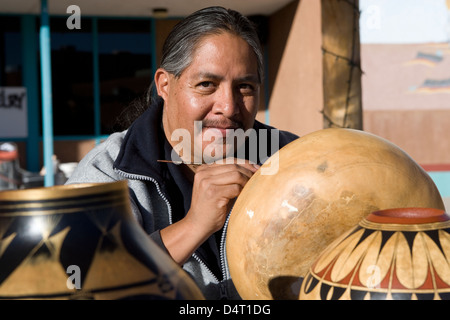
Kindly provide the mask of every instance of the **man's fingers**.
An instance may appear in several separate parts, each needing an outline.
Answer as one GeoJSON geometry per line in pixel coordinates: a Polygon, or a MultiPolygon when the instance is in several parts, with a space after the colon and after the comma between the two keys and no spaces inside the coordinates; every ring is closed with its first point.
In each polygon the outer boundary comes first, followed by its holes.
{"type": "Polygon", "coordinates": [[[253,172],[255,172],[261,167],[255,163],[252,163],[251,161],[244,159],[231,158],[227,158],[220,161],[217,161],[216,164],[236,164],[246,168],[252,171],[253,172]]]}
{"type": "Polygon", "coordinates": [[[214,185],[209,187],[206,191],[206,196],[211,199],[215,197],[219,194],[221,195],[217,199],[216,203],[218,209],[225,206],[233,199],[238,197],[243,188],[243,185],[235,183],[237,184],[219,185],[214,185]]]}
{"type": "Polygon", "coordinates": [[[196,173],[208,170],[209,174],[216,175],[228,172],[239,171],[250,177],[259,169],[259,166],[246,161],[247,162],[236,163],[228,162],[221,163],[205,164],[200,166],[196,169],[196,173]]]}
{"type": "Polygon", "coordinates": [[[246,184],[251,177],[248,173],[239,171],[232,171],[228,172],[224,172],[219,174],[210,175],[203,177],[202,176],[201,172],[198,178],[199,180],[199,186],[204,190],[213,186],[224,186],[236,184],[242,187],[246,184]]]}

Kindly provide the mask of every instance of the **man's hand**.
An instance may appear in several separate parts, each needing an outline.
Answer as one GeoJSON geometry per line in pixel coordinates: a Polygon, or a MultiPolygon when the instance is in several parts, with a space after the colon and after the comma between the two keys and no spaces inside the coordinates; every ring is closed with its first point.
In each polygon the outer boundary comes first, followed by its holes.
{"type": "Polygon", "coordinates": [[[194,179],[191,206],[185,218],[161,231],[161,237],[167,249],[174,260],[182,265],[202,243],[211,235],[222,228],[225,222],[227,215],[231,208],[236,198],[240,193],[248,181],[259,167],[249,163],[248,161],[242,164],[230,163],[229,159],[222,164],[204,164],[196,168],[194,179]]]}
{"type": "Polygon", "coordinates": [[[257,168],[247,162],[244,164],[219,164],[203,165],[197,168],[194,179],[193,191],[191,207],[186,217],[202,231],[206,234],[211,234],[221,229],[225,222],[228,212],[230,211],[235,199],[240,193],[257,168]]]}

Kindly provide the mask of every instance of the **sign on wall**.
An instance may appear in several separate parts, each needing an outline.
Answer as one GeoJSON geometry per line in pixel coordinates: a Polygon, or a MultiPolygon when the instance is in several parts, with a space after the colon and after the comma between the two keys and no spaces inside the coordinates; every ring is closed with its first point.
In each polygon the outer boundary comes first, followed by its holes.
{"type": "Polygon", "coordinates": [[[26,88],[22,87],[0,87],[0,138],[21,138],[29,136],[28,135],[27,106],[27,95],[26,88]]]}

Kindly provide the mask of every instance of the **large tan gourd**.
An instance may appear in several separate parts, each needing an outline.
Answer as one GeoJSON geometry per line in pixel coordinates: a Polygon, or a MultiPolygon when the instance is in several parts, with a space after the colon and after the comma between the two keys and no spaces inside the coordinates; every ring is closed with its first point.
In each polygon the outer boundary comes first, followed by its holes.
{"type": "Polygon", "coordinates": [[[302,279],[319,254],[335,239],[356,225],[363,218],[375,211],[393,208],[420,207],[444,209],[443,201],[432,179],[411,157],[394,144],[377,136],[359,130],[330,128],[311,133],[292,142],[271,157],[248,182],[234,205],[227,228],[226,252],[231,277],[242,299],[297,299],[302,279]],[[276,174],[261,174],[270,166],[275,169],[279,165],[276,174]]]}

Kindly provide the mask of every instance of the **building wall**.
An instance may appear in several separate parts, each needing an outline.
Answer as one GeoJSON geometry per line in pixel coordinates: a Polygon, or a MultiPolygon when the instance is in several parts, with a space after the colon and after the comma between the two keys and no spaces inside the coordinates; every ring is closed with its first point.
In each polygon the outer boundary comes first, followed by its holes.
{"type": "Polygon", "coordinates": [[[364,115],[364,130],[381,136],[393,142],[403,149],[422,165],[450,165],[450,145],[448,141],[450,134],[450,45],[445,43],[439,44],[429,44],[363,44],[361,49],[362,53],[362,68],[364,72],[362,79],[364,115]]]}
{"type": "Polygon", "coordinates": [[[419,44],[363,44],[361,50],[363,75],[362,79],[363,99],[363,127],[365,131],[371,132],[389,140],[401,148],[406,152],[429,173],[437,186],[444,200],[447,210],[450,210],[450,145],[449,141],[450,133],[450,43],[421,43],[419,44]]]}
{"type": "Polygon", "coordinates": [[[269,82],[268,91],[270,95],[268,107],[268,115],[264,113],[258,113],[258,119],[262,121],[266,120],[269,124],[281,129],[287,130],[302,136],[313,131],[323,128],[323,118],[321,112],[323,108],[322,79],[321,23],[321,12],[320,1],[300,0],[302,1],[294,1],[269,17],[268,54],[268,77],[269,82]]]}
{"type": "Polygon", "coordinates": [[[155,35],[156,37],[155,41],[156,49],[156,56],[157,66],[158,66],[161,59],[162,50],[164,42],[166,38],[172,29],[180,20],[178,19],[172,19],[168,20],[156,20],[155,25],[156,30],[155,35]]]}
{"type": "Polygon", "coordinates": [[[380,110],[374,111],[368,110],[363,112],[364,126],[365,131],[371,132],[389,140],[401,148],[411,156],[417,162],[426,167],[430,165],[446,165],[450,164],[450,147],[448,137],[450,137],[450,110],[380,110]]]}

